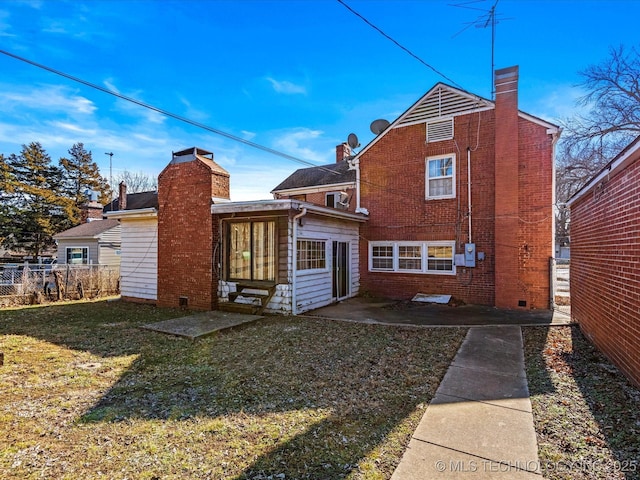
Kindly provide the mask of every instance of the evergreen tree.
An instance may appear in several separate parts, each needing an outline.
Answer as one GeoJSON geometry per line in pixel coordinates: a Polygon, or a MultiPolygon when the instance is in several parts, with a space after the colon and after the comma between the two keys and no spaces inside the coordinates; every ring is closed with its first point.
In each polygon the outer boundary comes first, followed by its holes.
{"type": "Polygon", "coordinates": [[[76,225],[80,223],[80,207],[87,201],[86,190],[90,190],[98,192],[99,196],[98,201],[103,204],[110,202],[109,193],[109,186],[106,179],[101,176],[97,164],[93,161],[91,152],[85,149],[83,143],[75,143],[68,151],[69,157],[64,157],[60,159],[59,164],[62,169],[64,179],[62,184],[63,190],[63,194],[72,201],[72,205],[70,215],[70,221],[72,225],[76,225]]]}
{"type": "Polygon", "coordinates": [[[4,243],[4,239],[10,236],[14,231],[12,219],[14,218],[12,205],[13,181],[13,177],[11,169],[4,155],[0,154],[0,244],[4,243]]]}
{"type": "Polygon", "coordinates": [[[35,258],[47,247],[54,244],[52,236],[68,226],[72,203],[64,196],[61,188],[63,177],[61,169],[51,164],[51,159],[40,143],[34,142],[23,147],[19,155],[11,154],[6,162],[11,176],[9,183],[10,188],[8,204],[11,210],[12,222],[11,233],[1,241],[6,247],[22,249],[28,252],[35,258]]]}

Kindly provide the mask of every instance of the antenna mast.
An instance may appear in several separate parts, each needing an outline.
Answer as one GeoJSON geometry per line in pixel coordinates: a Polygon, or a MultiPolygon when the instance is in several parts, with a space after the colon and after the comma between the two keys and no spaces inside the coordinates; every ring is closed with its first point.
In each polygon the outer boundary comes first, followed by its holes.
{"type": "Polygon", "coordinates": [[[495,94],[495,88],[493,78],[495,67],[495,44],[496,26],[499,20],[509,20],[513,18],[507,18],[497,19],[497,13],[496,11],[499,0],[495,0],[492,7],[488,10],[468,5],[479,3],[485,0],[473,0],[455,4],[448,4],[451,6],[485,12],[472,22],[466,22],[467,26],[451,37],[454,38],[472,26],[479,28],[486,28],[491,26],[491,70],[490,75],[491,95],[491,99],[494,100],[495,94]]]}
{"type": "Polygon", "coordinates": [[[110,200],[113,201],[113,197],[112,174],[112,158],[114,154],[113,152],[106,152],[105,155],[108,155],[110,159],[109,162],[109,178],[110,196],[110,200]]]}

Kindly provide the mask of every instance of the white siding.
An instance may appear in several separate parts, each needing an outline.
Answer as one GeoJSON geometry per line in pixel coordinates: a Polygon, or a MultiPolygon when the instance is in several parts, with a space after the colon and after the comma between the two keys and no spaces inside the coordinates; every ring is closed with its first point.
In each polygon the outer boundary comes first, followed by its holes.
{"type": "Polygon", "coordinates": [[[310,215],[303,217],[303,225],[298,227],[297,239],[316,239],[326,241],[326,258],[327,268],[322,271],[305,272],[305,271],[296,272],[296,291],[295,295],[297,307],[299,313],[328,305],[336,300],[333,296],[333,289],[332,276],[333,268],[332,249],[333,241],[349,242],[349,265],[350,275],[349,279],[350,291],[348,296],[354,296],[358,294],[360,284],[359,263],[359,249],[358,245],[359,233],[359,223],[344,221],[322,217],[315,217],[310,215]]]}
{"type": "Polygon", "coordinates": [[[102,265],[119,266],[121,258],[119,253],[121,248],[121,225],[117,225],[117,226],[104,232],[100,235],[98,257],[98,262],[102,265]]]}
{"type": "Polygon", "coordinates": [[[87,238],[87,239],[58,239],[57,262],[60,264],[66,264],[67,258],[66,248],[73,247],[88,248],[88,263],[97,264],[99,263],[98,250],[98,240],[96,239],[87,238]]]}
{"type": "Polygon", "coordinates": [[[121,219],[121,265],[120,269],[121,281],[121,295],[124,297],[137,298],[149,300],[157,300],[157,217],[135,219],[126,217],[121,219]]]}

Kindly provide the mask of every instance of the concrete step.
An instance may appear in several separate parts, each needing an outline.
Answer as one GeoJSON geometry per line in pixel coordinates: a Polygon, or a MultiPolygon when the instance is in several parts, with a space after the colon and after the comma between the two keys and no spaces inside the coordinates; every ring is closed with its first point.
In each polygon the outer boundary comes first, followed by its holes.
{"type": "Polygon", "coordinates": [[[218,304],[218,309],[224,311],[229,312],[242,313],[254,315],[262,308],[257,305],[248,304],[231,302],[223,302],[218,304]]]}

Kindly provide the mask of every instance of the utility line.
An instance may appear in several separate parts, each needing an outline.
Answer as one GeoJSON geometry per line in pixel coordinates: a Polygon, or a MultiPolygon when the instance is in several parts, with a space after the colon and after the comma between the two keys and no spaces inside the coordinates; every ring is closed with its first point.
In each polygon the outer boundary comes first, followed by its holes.
{"type": "Polygon", "coordinates": [[[0,53],[63,77],[73,81],[103,92],[172,118],[202,129],[274,155],[299,163],[309,166],[318,166],[312,162],[296,157],[245,139],[224,131],[220,130],[149,104],[113,91],[101,86],[66,73],[44,65],[1,49],[0,53]]]}
{"type": "Polygon", "coordinates": [[[452,79],[425,61],[406,47],[401,44],[370,21],[351,7],[343,0],[338,0],[336,1],[345,7],[345,8],[383,36],[393,43],[412,57],[431,70],[454,85],[463,89],[463,87],[452,79]]]}

